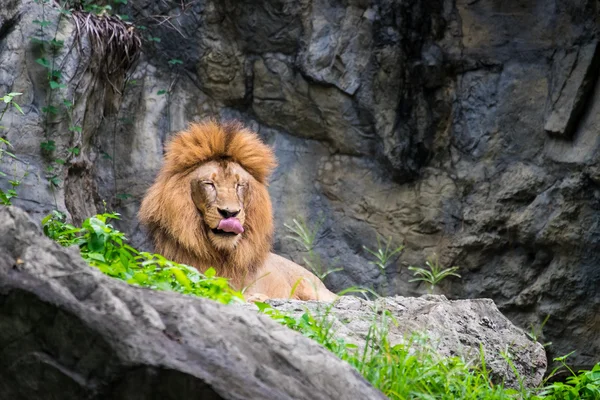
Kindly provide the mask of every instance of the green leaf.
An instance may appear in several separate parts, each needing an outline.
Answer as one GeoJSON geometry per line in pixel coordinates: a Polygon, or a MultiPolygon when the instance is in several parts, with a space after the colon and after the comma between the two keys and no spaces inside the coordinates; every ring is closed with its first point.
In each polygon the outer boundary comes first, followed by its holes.
{"type": "Polygon", "coordinates": [[[51,152],[55,150],[56,148],[55,143],[53,140],[50,140],[42,142],[40,144],[42,151],[49,152],[51,152]]]}
{"type": "Polygon", "coordinates": [[[55,187],[59,187],[61,182],[59,178],[56,176],[52,176],[49,180],[51,186],[55,187]]]}
{"type": "Polygon", "coordinates": [[[55,39],[51,39],[49,42],[50,46],[56,49],[62,48],[64,45],[64,41],[55,39]]]}
{"type": "Polygon", "coordinates": [[[67,85],[51,80],[50,82],[49,80],[50,88],[53,89],[62,89],[67,88],[67,85]]]}
{"type": "Polygon", "coordinates": [[[162,95],[166,93],[167,93],[167,91],[163,89],[161,91],[160,89],[157,93],[157,95],[162,95]]]}
{"type": "Polygon", "coordinates": [[[43,28],[44,27],[51,25],[51,21],[45,20],[37,20],[37,19],[32,21],[33,23],[38,25],[43,28]]]}
{"type": "Polygon", "coordinates": [[[11,104],[22,114],[24,114],[22,109],[21,108],[17,103],[13,102],[11,104]]]}
{"type": "Polygon", "coordinates": [[[270,304],[262,302],[257,302],[259,301],[253,303],[258,307],[259,312],[261,312],[261,313],[270,308],[272,308],[272,306],[270,304]]]}
{"type": "Polygon", "coordinates": [[[44,44],[48,43],[48,40],[41,38],[35,37],[31,37],[30,39],[32,43],[36,44],[40,44],[44,45],[44,44]]]}
{"type": "Polygon", "coordinates": [[[42,108],[42,112],[47,113],[54,115],[58,114],[58,108],[52,105],[50,105],[42,108]]]}
{"type": "Polygon", "coordinates": [[[82,131],[82,127],[80,126],[70,126],[69,129],[69,131],[74,132],[81,133],[82,131]]]}
{"type": "Polygon", "coordinates": [[[76,156],[80,154],[80,150],[79,147],[73,147],[68,149],[68,152],[76,156]]]}
{"type": "Polygon", "coordinates": [[[35,62],[41,65],[46,68],[50,69],[51,67],[49,61],[44,58],[39,58],[35,60],[35,62]]]}
{"type": "Polygon", "coordinates": [[[62,72],[59,70],[53,70],[48,74],[49,78],[49,79],[53,79],[57,81],[59,81],[62,77],[62,72]]]}
{"type": "Polygon", "coordinates": [[[179,59],[172,59],[167,62],[171,65],[174,65],[183,64],[183,61],[179,59]]]}

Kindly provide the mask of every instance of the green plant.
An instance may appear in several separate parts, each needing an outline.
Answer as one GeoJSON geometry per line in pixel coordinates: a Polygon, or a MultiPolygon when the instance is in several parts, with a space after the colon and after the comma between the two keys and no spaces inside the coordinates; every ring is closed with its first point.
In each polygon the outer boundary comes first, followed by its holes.
{"type": "MultiPolygon", "coordinates": [[[[89,63],[95,65],[96,74],[116,92],[121,93],[122,89],[121,84],[128,69],[137,59],[142,42],[133,25],[122,22],[130,17],[113,15],[109,1],[87,0],[34,0],[41,8],[41,18],[32,21],[39,28],[31,40],[40,56],[34,61],[45,70],[48,83],[45,104],[41,109],[44,116],[44,138],[39,147],[47,162],[46,178],[52,190],[60,186],[63,166],[68,165],[70,160],[80,155],[83,129],[75,114],[75,104],[77,104],[79,91],[69,87],[69,82],[77,82],[74,76],[65,76],[64,66],[73,49],[82,49],[82,37],[86,34],[91,51],[89,63]],[[73,21],[75,28],[75,39],[69,43],[69,49],[65,48],[65,41],[58,39],[62,34],[59,28],[61,21],[66,15],[73,21]],[[63,128],[71,134],[68,144],[64,140],[56,141],[51,137],[55,134],[56,127],[63,128]],[[47,12],[50,4],[58,11],[58,18],[49,18],[51,14],[47,12]]],[[[127,0],[111,0],[112,4],[116,6],[127,4],[127,0]]]]}
{"type": "Polygon", "coordinates": [[[532,390],[524,388],[520,390],[506,388],[500,383],[494,385],[485,364],[485,357],[481,349],[480,366],[472,365],[459,357],[443,357],[437,354],[424,335],[416,334],[407,338],[401,344],[391,344],[388,339],[389,325],[397,323],[388,311],[376,312],[367,334],[362,348],[338,337],[329,317],[331,306],[317,310],[316,314],[307,310],[300,317],[296,318],[275,309],[265,303],[255,303],[260,311],[291,329],[295,330],[316,341],[351,365],[376,387],[391,399],[440,399],[444,400],[467,399],[537,399],[532,390]]]}
{"type": "MultiPolygon", "coordinates": [[[[6,190],[0,189],[0,204],[8,206],[12,204],[11,200],[17,196],[16,188],[21,184],[21,179],[17,178],[15,173],[12,179],[8,180],[11,188],[6,190]]],[[[22,93],[15,92],[11,92],[0,98],[4,102],[5,106],[0,113],[0,120],[1,122],[7,110],[12,106],[22,114],[24,114],[21,108],[14,100],[15,97],[22,95],[22,93]]],[[[0,136],[0,160],[6,156],[11,158],[11,159],[25,163],[17,158],[15,154],[8,150],[12,147],[11,143],[6,139],[0,136]]],[[[4,178],[8,177],[7,173],[0,170],[0,177],[4,178]]],[[[24,171],[23,177],[27,175],[27,170],[24,171]]],[[[0,125],[0,130],[5,129],[5,127],[0,125]]]]}
{"type": "Polygon", "coordinates": [[[65,222],[65,214],[55,211],[42,220],[43,231],[47,236],[63,246],[78,246],[83,259],[107,275],[137,285],[154,289],[175,291],[180,293],[194,295],[211,299],[225,304],[244,301],[242,294],[232,289],[225,278],[216,277],[215,270],[211,268],[202,274],[192,267],[170,261],[160,255],[143,252],[137,250],[127,244],[125,235],[107,222],[111,219],[118,219],[120,215],[113,213],[100,214],[85,220],[79,228],[65,222]]]}
{"type": "Polygon", "coordinates": [[[382,246],[381,236],[377,235],[377,250],[372,250],[364,245],[363,248],[364,249],[376,258],[376,261],[370,263],[376,266],[383,272],[390,262],[394,256],[398,255],[399,253],[403,251],[404,247],[403,245],[393,248],[391,248],[391,243],[392,239],[390,236],[384,246],[382,246]]]}
{"type": "MultiPolygon", "coordinates": [[[[582,370],[576,373],[566,364],[566,360],[572,353],[560,357],[554,358],[554,361],[559,362],[563,368],[570,372],[570,376],[566,378],[565,382],[555,382],[544,387],[539,394],[540,397],[548,400],[600,400],[600,363],[598,363],[590,370],[582,370]]],[[[550,375],[550,377],[554,375],[558,369],[555,369],[550,375]]]]}
{"type": "Polygon", "coordinates": [[[286,237],[301,244],[308,253],[308,257],[303,257],[304,262],[317,277],[322,280],[331,273],[342,271],[344,268],[339,268],[329,269],[324,266],[318,253],[315,252],[314,247],[318,232],[324,221],[324,218],[320,218],[318,222],[311,228],[302,217],[298,219],[292,219],[292,224],[284,223],[285,228],[293,234],[286,237]]]}
{"type": "MultiPolygon", "coordinates": [[[[527,388],[522,385],[519,390],[506,388],[500,383],[494,383],[486,367],[484,354],[481,349],[479,366],[470,363],[459,357],[446,358],[438,355],[424,335],[413,335],[398,345],[390,343],[388,337],[389,325],[397,323],[388,311],[376,310],[362,347],[339,338],[330,315],[333,303],[318,309],[314,312],[306,311],[298,318],[274,309],[267,303],[255,303],[260,311],[289,328],[297,331],[317,342],[351,365],[376,387],[391,399],[439,399],[443,400],[466,399],[524,399],[528,400],[597,399],[600,383],[600,363],[590,371],[581,371],[576,375],[564,362],[565,357],[557,359],[573,374],[565,383],[555,383],[539,388],[527,388]]],[[[159,255],[140,252],[126,244],[126,237],[107,222],[111,219],[118,218],[118,214],[105,213],[86,219],[79,228],[65,222],[64,214],[56,211],[42,220],[44,233],[63,246],[78,246],[82,256],[88,263],[108,275],[130,283],[154,289],[167,290],[209,298],[224,303],[238,302],[243,300],[241,293],[232,290],[225,279],[216,277],[214,269],[210,269],[203,274],[190,267],[172,262],[159,255]]],[[[505,358],[510,368],[519,376],[507,352],[505,358]]]]}
{"type": "MultiPolygon", "coordinates": [[[[538,342],[541,337],[543,333],[543,329],[550,317],[549,313],[544,319],[541,324],[537,327],[532,324],[530,324],[530,332],[526,332],[527,334],[533,341],[538,342]]],[[[548,342],[546,343],[542,343],[542,346],[545,347],[552,345],[552,342],[548,342]]]]}
{"type": "MultiPolygon", "coordinates": [[[[0,114],[0,121],[2,120],[5,114],[5,113],[11,106],[18,110],[21,114],[24,114],[20,106],[14,100],[15,97],[22,95],[22,93],[16,92],[12,92],[7,94],[0,98],[4,103],[5,105],[0,114]]],[[[0,128],[5,128],[3,127],[0,126],[0,128]]]]}
{"type": "Polygon", "coordinates": [[[410,280],[409,282],[415,282],[420,281],[428,283],[430,287],[429,288],[431,294],[434,290],[434,289],[441,281],[450,276],[461,277],[456,271],[460,268],[455,266],[449,268],[443,269],[439,262],[437,255],[434,255],[428,258],[426,262],[428,269],[411,266],[407,268],[413,272],[413,274],[416,278],[410,280]]]}

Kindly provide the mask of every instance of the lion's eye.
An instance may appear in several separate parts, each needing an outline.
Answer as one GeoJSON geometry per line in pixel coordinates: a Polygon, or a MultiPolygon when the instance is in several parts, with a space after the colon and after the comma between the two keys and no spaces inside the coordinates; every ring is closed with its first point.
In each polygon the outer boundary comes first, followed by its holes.
{"type": "Polygon", "coordinates": [[[205,185],[209,186],[214,188],[215,186],[213,182],[211,181],[203,181],[202,183],[205,185]]]}

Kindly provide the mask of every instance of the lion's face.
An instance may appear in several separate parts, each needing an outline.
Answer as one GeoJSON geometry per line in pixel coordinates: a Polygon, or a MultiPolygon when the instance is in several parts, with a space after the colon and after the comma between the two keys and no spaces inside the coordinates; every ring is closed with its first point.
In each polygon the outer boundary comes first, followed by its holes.
{"type": "Polygon", "coordinates": [[[200,229],[205,229],[208,237],[215,248],[222,250],[230,250],[234,249],[243,236],[246,217],[244,201],[253,177],[237,163],[228,161],[211,161],[197,168],[192,174],[190,183],[192,200],[200,213],[204,226],[200,229]]]}
{"type": "Polygon", "coordinates": [[[188,129],[178,133],[167,144],[163,165],[155,181],[148,191],[142,202],[139,214],[140,220],[148,229],[153,238],[156,251],[171,260],[193,266],[203,271],[213,266],[220,275],[241,282],[246,275],[254,272],[269,256],[273,236],[272,206],[267,188],[268,177],[276,165],[276,159],[272,149],[262,141],[258,135],[235,122],[222,123],[209,120],[204,122],[191,124],[188,129]]]}

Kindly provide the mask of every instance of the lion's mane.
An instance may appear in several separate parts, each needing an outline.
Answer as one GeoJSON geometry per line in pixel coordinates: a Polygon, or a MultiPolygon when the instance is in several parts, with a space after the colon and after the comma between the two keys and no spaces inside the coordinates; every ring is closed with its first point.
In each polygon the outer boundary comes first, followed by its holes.
{"type": "Polygon", "coordinates": [[[269,175],[276,166],[276,160],[273,151],[254,133],[237,122],[219,123],[213,120],[191,124],[187,129],[176,134],[167,144],[162,167],[154,183],[145,195],[138,215],[141,223],[147,226],[155,244],[155,251],[174,261],[194,266],[202,271],[213,266],[219,275],[239,280],[262,265],[270,251],[273,232],[272,206],[266,186],[269,175]],[[251,181],[243,204],[246,215],[244,235],[233,251],[226,252],[215,249],[210,242],[201,216],[192,200],[190,183],[192,172],[201,165],[212,160],[231,161],[240,164],[256,181],[251,181]]]}

